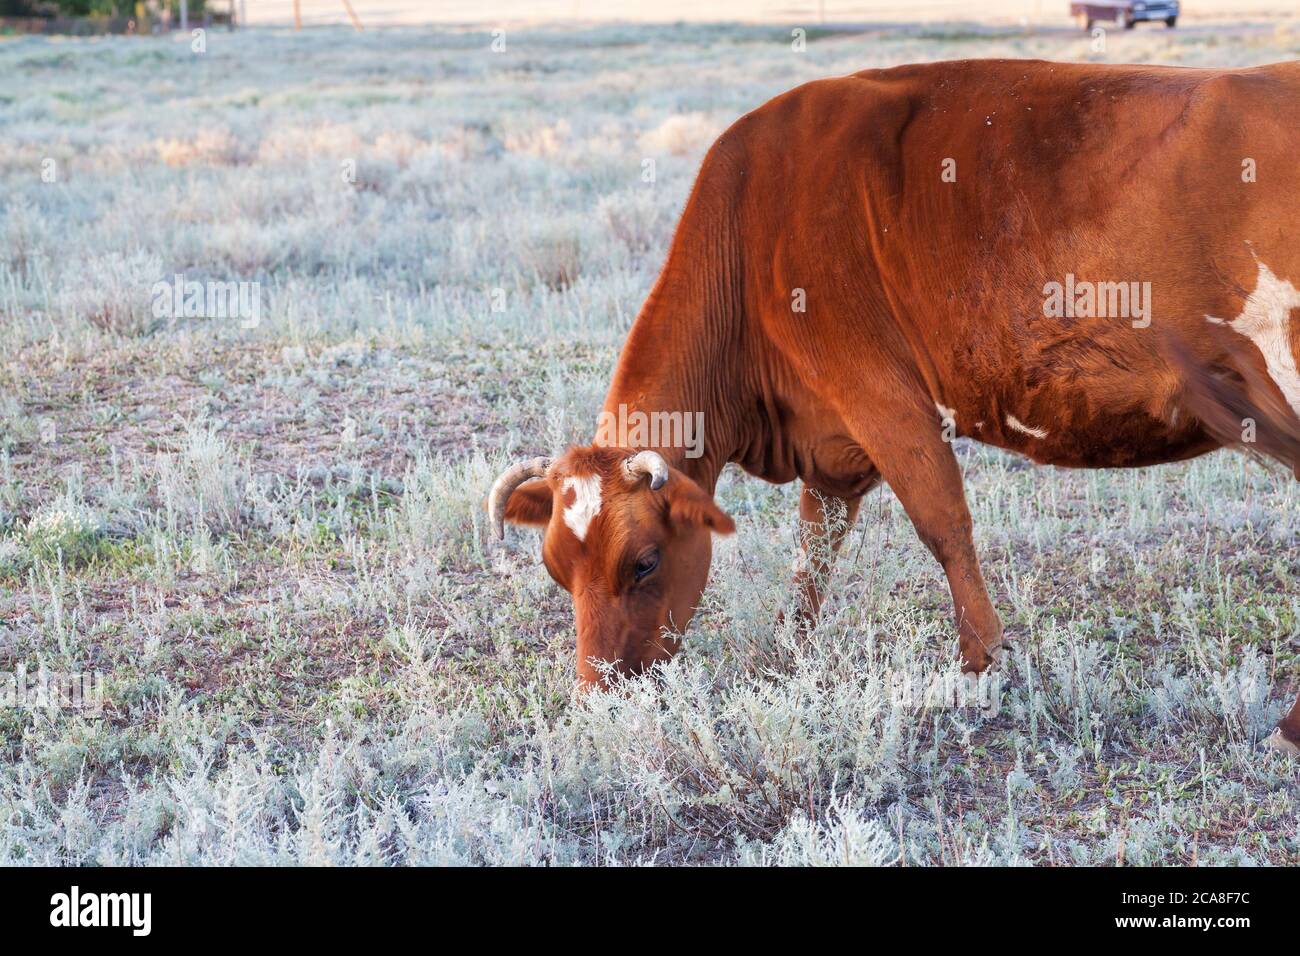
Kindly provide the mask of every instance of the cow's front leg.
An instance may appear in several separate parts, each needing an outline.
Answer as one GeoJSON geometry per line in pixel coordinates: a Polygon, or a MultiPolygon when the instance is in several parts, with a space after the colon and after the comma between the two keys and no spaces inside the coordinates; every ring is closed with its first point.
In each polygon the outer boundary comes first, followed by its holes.
{"type": "Polygon", "coordinates": [[[1293,756],[1300,756],[1300,699],[1299,698],[1287,716],[1273,733],[1265,741],[1266,746],[1293,756]]]}
{"type": "Polygon", "coordinates": [[[801,491],[799,510],[799,550],[796,560],[794,582],[798,603],[795,619],[798,629],[807,631],[817,623],[835,556],[844,538],[853,525],[862,499],[861,495],[843,498],[824,494],[805,485],[801,491]]]}
{"type": "Polygon", "coordinates": [[[922,540],[944,569],[953,599],[963,671],[979,673],[994,663],[1003,643],[1002,624],[987,593],[975,550],[972,524],[958,464],[951,444],[946,440],[941,421],[920,404],[890,403],[885,395],[879,404],[853,424],[856,437],[894,492],[922,540]]]}

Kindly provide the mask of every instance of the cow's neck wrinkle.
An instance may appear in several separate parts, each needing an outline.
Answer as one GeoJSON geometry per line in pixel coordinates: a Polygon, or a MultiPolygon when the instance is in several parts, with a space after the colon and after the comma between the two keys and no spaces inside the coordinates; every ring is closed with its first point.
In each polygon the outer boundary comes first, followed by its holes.
{"type": "Polygon", "coordinates": [[[733,461],[750,474],[781,485],[797,478],[829,494],[855,495],[864,487],[871,465],[836,414],[822,402],[772,344],[742,323],[726,324],[667,310],[658,285],[632,327],[615,372],[602,410],[611,418],[632,412],[703,413],[703,454],[694,458],[682,447],[653,445],[671,466],[680,470],[712,494],[724,465],[733,461]]]}
{"type": "Polygon", "coordinates": [[[732,322],[703,308],[669,307],[662,277],[636,319],[620,356],[602,410],[612,418],[638,411],[648,414],[662,412],[692,415],[702,412],[702,455],[684,447],[654,446],[667,461],[712,494],[723,467],[753,441],[754,427],[743,410],[755,404],[757,368],[746,357],[743,339],[734,333],[732,322]]]}
{"type": "Polygon", "coordinates": [[[724,465],[737,460],[749,470],[746,460],[760,450],[766,423],[757,420],[764,414],[763,348],[744,316],[743,241],[737,215],[745,185],[745,156],[719,141],[706,158],[674,237],[664,266],[633,325],[615,371],[603,408],[608,416],[620,411],[703,413],[703,454],[696,456],[681,447],[655,447],[667,461],[712,493],[724,465]]]}

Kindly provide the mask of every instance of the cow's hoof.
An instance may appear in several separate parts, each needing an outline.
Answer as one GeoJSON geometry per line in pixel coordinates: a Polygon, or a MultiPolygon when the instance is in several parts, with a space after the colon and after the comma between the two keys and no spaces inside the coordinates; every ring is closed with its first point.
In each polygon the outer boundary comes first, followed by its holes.
{"type": "Polygon", "coordinates": [[[960,659],[961,669],[964,674],[978,675],[987,672],[996,670],[1004,657],[1004,643],[988,649],[981,647],[969,650],[963,649],[960,653],[960,659]]]}
{"type": "Polygon", "coordinates": [[[1300,756],[1300,747],[1285,737],[1280,728],[1274,730],[1272,734],[1261,743],[1263,747],[1294,757],[1300,756]]]}

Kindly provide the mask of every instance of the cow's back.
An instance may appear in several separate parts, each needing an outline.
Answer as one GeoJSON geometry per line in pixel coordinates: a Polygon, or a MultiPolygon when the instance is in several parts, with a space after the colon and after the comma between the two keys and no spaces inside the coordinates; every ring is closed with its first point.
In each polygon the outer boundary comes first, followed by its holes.
{"type": "Polygon", "coordinates": [[[900,367],[955,416],[960,432],[1061,464],[1141,464],[1194,454],[1214,444],[1178,412],[1179,377],[1167,358],[1170,336],[1208,356],[1221,340],[1205,316],[1236,316],[1256,285],[1260,261],[1300,284],[1300,258],[1294,238],[1300,210],[1296,155],[1300,153],[1300,63],[1231,71],[1013,61],[962,61],[870,71],[804,85],[746,115],[721,137],[712,159],[735,184],[744,263],[746,313],[807,384],[839,402],[876,366],[900,367]],[[1148,316],[1129,302],[1129,315],[1053,315],[1047,291],[1052,285],[1123,283],[1149,290],[1148,316]]]}

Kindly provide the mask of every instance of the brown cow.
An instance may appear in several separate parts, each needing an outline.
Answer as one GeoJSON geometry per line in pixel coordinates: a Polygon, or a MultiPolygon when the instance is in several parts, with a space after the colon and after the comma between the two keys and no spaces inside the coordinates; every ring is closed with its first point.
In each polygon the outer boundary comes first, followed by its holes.
{"type": "MultiPolygon", "coordinates": [[[[825,519],[818,495],[842,499],[852,521],[863,495],[884,478],[945,571],[953,597],[964,668],[975,673],[989,667],[1002,643],[1002,627],[982,577],[952,438],[959,434],[1061,467],[1135,467],[1182,460],[1243,441],[1300,471],[1300,289],[1300,62],[1233,70],[975,60],[876,70],[804,84],[740,118],[710,149],[681,219],[664,267],[636,320],[616,369],[594,445],[511,469],[495,484],[489,504],[499,534],[502,521],[546,526],[542,555],[549,572],[575,598],[580,678],[597,682],[601,660],[632,673],[673,654],[705,586],[713,533],[734,529],[711,496],[727,461],[770,482],[803,481],[800,514],[815,529],[825,519]],[[703,414],[704,442],[686,449],[679,421],[703,414]],[[606,427],[612,420],[630,425],[629,439],[606,427]]],[[[804,618],[817,614],[824,562],[812,561],[797,575],[804,618]]],[[[1300,743],[1300,702],[1269,741],[1292,754],[1300,743]]]]}

